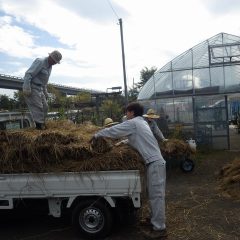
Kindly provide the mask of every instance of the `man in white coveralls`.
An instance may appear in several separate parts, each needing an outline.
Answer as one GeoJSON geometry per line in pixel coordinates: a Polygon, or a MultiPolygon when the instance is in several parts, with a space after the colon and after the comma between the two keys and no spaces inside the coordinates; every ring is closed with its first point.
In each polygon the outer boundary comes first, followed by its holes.
{"type": "Polygon", "coordinates": [[[150,204],[151,212],[151,218],[150,222],[152,227],[150,231],[143,231],[143,234],[147,237],[154,239],[165,237],[167,236],[165,221],[165,194],[166,172],[165,161],[162,156],[158,143],[151,130],[148,124],[142,116],[144,110],[142,105],[136,102],[129,104],[126,109],[127,120],[121,123],[105,129],[98,131],[92,138],[89,142],[93,142],[95,138],[103,137],[116,138],[114,139],[125,137],[128,139],[128,144],[134,148],[139,152],[143,159],[145,163],[147,172],[147,181],[148,195],[150,204]]]}

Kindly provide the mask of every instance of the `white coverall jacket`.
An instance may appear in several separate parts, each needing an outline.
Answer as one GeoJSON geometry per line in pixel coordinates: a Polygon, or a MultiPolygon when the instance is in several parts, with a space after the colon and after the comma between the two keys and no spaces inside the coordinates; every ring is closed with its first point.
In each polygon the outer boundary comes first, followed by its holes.
{"type": "Polygon", "coordinates": [[[48,96],[47,89],[47,85],[52,68],[53,67],[49,65],[48,61],[48,57],[44,58],[37,58],[26,72],[24,77],[23,90],[24,91],[26,91],[30,93],[29,95],[25,97],[26,102],[35,122],[42,123],[44,123],[48,110],[48,105],[46,100],[48,96]]]}
{"type": "Polygon", "coordinates": [[[150,202],[151,212],[151,222],[153,225],[154,230],[160,230],[165,229],[165,190],[166,174],[165,161],[162,156],[159,148],[158,143],[151,130],[148,124],[144,119],[145,118],[139,116],[132,119],[105,129],[101,130],[95,134],[95,138],[102,137],[118,138],[127,137],[128,139],[128,144],[134,148],[140,153],[144,160],[147,168],[147,185],[149,198],[150,202]]]}

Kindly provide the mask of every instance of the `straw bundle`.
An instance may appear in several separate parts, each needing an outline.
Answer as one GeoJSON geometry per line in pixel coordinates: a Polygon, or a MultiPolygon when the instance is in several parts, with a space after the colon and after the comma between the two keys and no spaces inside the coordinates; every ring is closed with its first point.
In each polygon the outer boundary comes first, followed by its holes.
{"type": "Polygon", "coordinates": [[[58,131],[49,131],[41,134],[36,137],[35,142],[37,144],[41,144],[54,142],[56,144],[63,144],[63,145],[72,143],[76,143],[80,140],[82,140],[83,139],[79,136],[74,136],[76,135],[69,133],[71,134],[64,134],[58,131]]]}
{"type": "Polygon", "coordinates": [[[160,143],[160,148],[163,156],[166,157],[178,158],[184,156],[192,154],[193,152],[189,145],[189,144],[182,140],[176,139],[169,139],[169,140],[162,143],[160,143]]]}
{"type": "Polygon", "coordinates": [[[226,165],[221,169],[219,177],[220,185],[220,190],[222,190],[224,194],[235,198],[240,199],[240,159],[238,158],[234,160],[233,159],[232,163],[226,165]]]}
{"type": "Polygon", "coordinates": [[[91,146],[93,152],[97,154],[98,153],[104,153],[109,151],[113,146],[112,140],[111,139],[103,138],[99,138],[97,139],[93,139],[91,146]]]}
{"type": "Polygon", "coordinates": [[[78,161],[72,161],[68,166],[68,171],[97,171],[118,170],[135,170],[137,169],[144,173],[144,163],[138,153],[134,150],[128,146],[120,146],[118,147],[114,147],[109,151],[103,154],[94,155],[90,158],[84,160],[80,165],[78,161]]]}

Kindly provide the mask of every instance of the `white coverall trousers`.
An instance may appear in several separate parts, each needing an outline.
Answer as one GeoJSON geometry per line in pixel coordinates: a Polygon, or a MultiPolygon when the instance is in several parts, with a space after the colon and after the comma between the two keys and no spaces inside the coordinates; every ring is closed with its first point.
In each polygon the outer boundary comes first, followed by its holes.
{"type": "Polygon", "coordinates": [[[42,87],[38,87],[32,86],[31,88],[31,92],[30,96],[26,96],[25,99],[25,100],[32,115],[34,121],[40,123],[44,123],[47,115],[48,109],[48,105],[46,99],[46,98],[43,92],[42,87]]]}
{"type": "Polygon", "coordinates": [[[154,230],[162,230],[166,228],[165,221],[166,220],[165,215],[165,197],[166,175],[166,168],[165,164],[160,161],[156,161],[147,165],[147,186],[149,199],[150,203],[151,213],[151,221],[154,230]]]}

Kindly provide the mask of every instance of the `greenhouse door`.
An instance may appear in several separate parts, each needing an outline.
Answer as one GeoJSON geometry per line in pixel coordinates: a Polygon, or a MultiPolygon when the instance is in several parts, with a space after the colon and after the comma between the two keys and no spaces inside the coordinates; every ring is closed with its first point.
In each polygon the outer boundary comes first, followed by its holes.
{"type": "Polygon", "coordinates": [[[216,96],[201,96],[193,98],[193,105],[194,127],[195,138],[198,145],[207,146],[216,149],[230,149],[229,133],[228,118],[228,109],[227,96],[216,96]]]}

